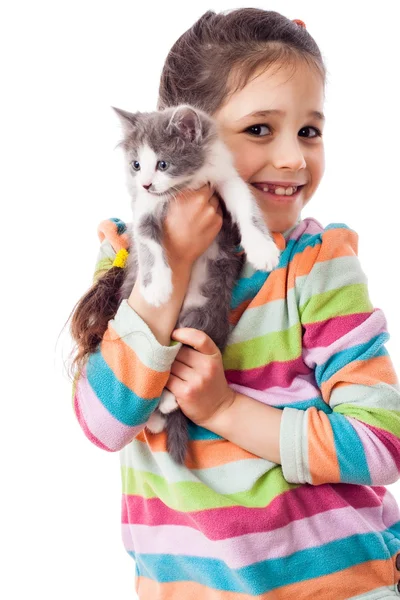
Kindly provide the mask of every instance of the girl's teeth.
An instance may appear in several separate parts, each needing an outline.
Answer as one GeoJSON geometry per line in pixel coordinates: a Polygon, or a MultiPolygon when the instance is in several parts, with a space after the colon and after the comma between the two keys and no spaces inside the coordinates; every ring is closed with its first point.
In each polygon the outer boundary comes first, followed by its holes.
{"type": "MultiPolygon", "coordinates": [[[[270,193],[274,193],[278,195],[291,195],[297,191],[297,187],[289,187],[287,188],[279,187],[274,190],[272,189],[271,188],[270,193]]],[[[268,186],[267,186],[263,188],[264,193],[265,192],[269,191],[269,190],[268,186]]]]}

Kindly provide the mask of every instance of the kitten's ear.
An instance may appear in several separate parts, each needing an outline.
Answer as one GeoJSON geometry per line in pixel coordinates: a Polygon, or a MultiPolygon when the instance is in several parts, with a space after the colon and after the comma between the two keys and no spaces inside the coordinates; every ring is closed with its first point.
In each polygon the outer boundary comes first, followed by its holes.
{"type": "Polygon", "coordinates": [[[138,112],[134,114],[112,106],[111,108],[115,111],[119,118],[122,124],[125,135],[127,136],[131,134],[135,131],[139,116],[138,112]]]}
{"type": "Polygon", "coordinates": [[[188,105],[179,105],[174,110],[167,127],[167,130],[171,130],[175,128],[180,136],[186,140],[192,142],[198,142],[202,137],[202,123],[199,115],[194,108],[188,105]]]}

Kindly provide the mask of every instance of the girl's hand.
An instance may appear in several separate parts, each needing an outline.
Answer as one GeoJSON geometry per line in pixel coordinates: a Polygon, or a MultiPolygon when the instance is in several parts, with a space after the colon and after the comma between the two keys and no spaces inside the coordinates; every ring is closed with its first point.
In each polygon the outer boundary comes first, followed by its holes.
{"type": "Polygon", "coordinates": [[[229,407],[234,400],[235,393],[228,385],[225,377],[221,354],[218,348],[211,338],[202,331],[192,328],[182,328],[172,331],[171,338],[193,347],[183,346],[179,351],[171,368],[171,373],[166,385],[167,389],[174,394],[181,409],[188,418],[198,425],[207,427],[207,423],[218,413],[229,407]]]}
{"type": "Polygon", "coordinates": [[[200,255],[204,253],[214,240],[222,227],[223,217],[218,197],[210,186],[208,183],[197,190],[182,190],[177,197],[169,202],[168,211],[163,226],[163,245],[167,253],[168,259],[171,265],[178,264],[186,264],[191,266],[200,255]]]}

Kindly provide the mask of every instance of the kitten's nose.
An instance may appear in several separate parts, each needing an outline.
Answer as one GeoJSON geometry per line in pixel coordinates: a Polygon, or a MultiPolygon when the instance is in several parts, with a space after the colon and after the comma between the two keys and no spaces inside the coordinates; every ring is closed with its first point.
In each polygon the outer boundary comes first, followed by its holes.
{"type": "Polygon", "coordinates": [[[146,185],[142,184],[145,189],[148,190],[151,186],[153,184],[146,185]]]}

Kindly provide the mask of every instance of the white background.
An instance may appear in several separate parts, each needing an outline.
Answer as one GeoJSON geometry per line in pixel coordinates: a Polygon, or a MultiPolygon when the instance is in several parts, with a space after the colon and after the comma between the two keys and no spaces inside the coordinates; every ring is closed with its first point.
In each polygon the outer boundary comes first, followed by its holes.
{"type": "MultiPolygon", "coordinates": [[[[101,451],[86,439],[72,412],[71,387],[63,368],[71,346],[66,332],[59,335],[75,303],[90,286],[98,246],[97,223],[112,216],[130,220],[129,205],[122,164],[122,150],[113,150],[121,137],[120,125],[111,105],[131,111],[155,109],[161,66],[173,42],[208,9],[219,11],[244,6],[263,7],[303,21],[319,45],[328,69],[325,140],[326,170],[323,182],[302,216],[313,216],[325,224],[343,221],[359,233],[359,256],[368,278],[371,302],[384,310],[392,338],[386,346],[399,374],[400,370],[400,332],[398,290],[399,141],[400,131],[397,86],[399,55],[399,3],[391,1],[369,2],[271,1],[265,5],[198,1],[194,3],[72,0],[65,2],[10,2],[0,15],[1,84],[1,215],[3,270],[1,301],[3,349],[1,387],[2,410],[1,431],[2,490],[1,499],[1,597],[8,600],[37,597],[43,600],[134,598],[134,562],[124,550],[120,536],[120,478],[118,454],[101,451]]],[[[387,486],[400,502],[400,482],[387,486]]]]}

